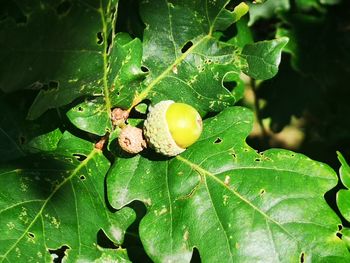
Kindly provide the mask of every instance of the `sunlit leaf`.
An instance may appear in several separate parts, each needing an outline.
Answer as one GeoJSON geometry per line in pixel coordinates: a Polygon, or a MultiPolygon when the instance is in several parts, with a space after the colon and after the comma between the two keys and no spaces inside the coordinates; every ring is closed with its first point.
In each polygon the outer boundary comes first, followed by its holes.
{"type": "Polygon", "coordinates": [[[284,260],[298,262],[302,256],[305,261],[346,262],[350,258],[343,242],[336,236],[339,220],[324,200],[324,193],[337,184],[337,176],[331,168],[299,154],[284,150],[273,149],[258,153],[244,142],[252,126],[252,113],[244,108],[235,107],[226,109],[217,116],[204,122],[204,131],[199,141],[179,156],[169,159],[138,155],[132,158],[120,158],[112,167],[107,178],[108,195],[114,208],[120,208],[134,200],[141,200],[148,206],[148,212],[140,223],[140,236],[147,252],[155,262],[173,261],[178,262],[190,262],[193,246],[198,249],[202,262],[279,262],[284,260]]]}
{"type": "Polygon", "coordinates": [[[350,172],[350,168],[348,164],[343,156],[339,151],[338,153],[338,158],[341,164],[341,166],[339,172],[341,181],[343,184],[347,189],[342,189],[338,191],[337,196],[337,204],[340,211],[346,220],[350,221],[350,172]]]}

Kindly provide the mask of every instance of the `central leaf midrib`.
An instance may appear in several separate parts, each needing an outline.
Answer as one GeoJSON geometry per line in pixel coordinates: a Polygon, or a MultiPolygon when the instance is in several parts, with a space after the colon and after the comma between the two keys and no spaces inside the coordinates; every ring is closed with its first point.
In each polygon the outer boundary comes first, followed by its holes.
{"type": "MultiPolygon", "coordinates": [[[[100,0],[100,7],[99,11],[101,16],[102,28],[103,26],[102,30],[104,39],[103,43],[104,47],[104,49],[102,54],[103,58],[103,92],[105,101],[106,111],[107,116],[111,116],[111,102],[109,89],[108,84],[108,61],[107,57],[108,47],[108,42],[107,40],[108,36],[107,27],[107,23],[105,17],[105,12],[104,12],[102,0],[100,0]]],[[[108,9],[110,5],[110,1],[107,7],[108,9]]],[[[113,43],[109,44],[112,45],[113,43]]]]}
{"type": "Polygon", "coordinates": [[[228,186],[213,174],[203,168],[180,156],[175,157],[180,161],[181,161],[191,167],[191,169],[192,169],[205,176],[208,176],[225,188],[234,195],[249,206],[255,211],[256,211],[264,217],[264,218],[278,226],[284,232],[294,240],[299,243],[299,241],[284,227],[260,209],[253,204],[243,196],[233,189],[228,186]]]}
{"type": "MultiPolygon", "coordinates": [[[[168,67],[157,77],[140,93],[135,95],[132,104],[128,110],[130,112],[132,108],[133,108],[143,100],[145,99],[154,86],[160,82],[168,73],[172,71],[172,69],[181,63],[187,56],[189,54],[199,45],[205,40],[212,37],[212,34],[217,20],[220,15],[225,8],[225,7],[230,1],[231,0],[227,0],[226,2],[221,8],[215,17],[212,23],[210,21],[208,14],[208,5],[207,0],[206,1],[206,15],[208,20],[209,30],[205,35],[194,44],[184,53],[180,56],[176,58],[174,62],[168,67]]],[[[172,29],[172,27],[170,30],[172,35],[173,34],[172,29]]],[[[168,14],[169,16],[169,11],[168,14]]]]}
{"type": "Polygon", "coordinates": [[[149,93],[153,88],[153,87],[166,77],[168,73],[172,71],[172,69],[181,63],[188,55],[194,49],[199,45],[206,39],[210,37],[209,35],[205,35],[193,45],[184,53],[182,55],[175,59],[175,61],[168,67],[157,77],[140,93],[135,96],[131,106],[130,105],[129,111],[144,99],[146,98],[149,93]]]}

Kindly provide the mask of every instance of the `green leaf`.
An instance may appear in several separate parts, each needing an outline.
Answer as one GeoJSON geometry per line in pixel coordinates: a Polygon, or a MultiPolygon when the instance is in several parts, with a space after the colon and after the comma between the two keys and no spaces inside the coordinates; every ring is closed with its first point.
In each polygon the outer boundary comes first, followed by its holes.
{"type": "Polygon", "coordinates": [[[1,65],[0,86],[5,92],[9,92],[28,87],[41,88],[39,93],[28,115],[29,119],[35,119],[48,109],[58,107],[66,104],[81,96],[102,93],[104,73],[103,69],[106,63],[103,58],[107,37],[108,26],[103,23],[103,19],[108,20],[115,1],[100,1],[101,6],[95,2],[79,1],[59,2],[61,1],[42,2],[37,0],[33,1],[20,2],[16,7],[16,12],[24,18],[19,22],[10,16],[4,18],[0,27],[0,60],[10,62],[1,65]]]}
{"type": "Polygon", "coordinates": [[[337,152],[339,161],[340,161],[341,165],[339,172],[341,181],[343,184],[347,189],[342,189],[338,191],[336,201],[337,199],[337,205],[339,209],[339,210],[346,220],[350,221],[350,172],[350,168],[348,164],[343,156],[340,152],[337,152]]]}
{"type": "Polygon", "coordinates": [[[112,107],[116,106],[127,109],[132,104],[132,95],[137,89],[146,76],[148,74],[141,70],[142,51],[142,44],[139,38],[131,39],[130,36],[124,33],[118,33],[115,37],[113,47],[109,59],[109,66],[107,71],[108,81],[108,87],[110,87],[110,96],[112,107]]]}
{"type": "Polygon", "coordinates": [[[221,110],[225,107],[234,103],[243,96],[241,90],[232,90],[225,88],[226,76],[230,75],[230,82],[234,79],[236,83],[240,83],[241,62],[236,54],[238,50],[235,46],[219,41],[212,34],[217,30],[224,30],[236,21],[245,12],[230,11],[225,8],[227,2],[222,0],[213,2],[194,1],[190,2],[176,2],[172,3],[152,1],[142,2],[140,8],[142,20],[146,25],[143,40],[143,65],[149,71],[145,80],[134,95],[132,106],[136,105],[144,99],[149,99],[154,103],[166,99],[171,99],[175,101],[183,101],[194,106],[202,113],[221,110]]]}
{"type": "Polygon", "coordinates": [[[250,17],[248,25],[250,26],[260,19],[269,19],[274,16],[279,12],[287,11],[290,9],[290,5],[289,0],[281,0],[277,1],[273,0],[268,0],[262,4],[248,3],[250,11],[250,17]]]}
{"type": "MultiPolygon", "coordinates": [[[[226,4],[223,0],[205,7],[199,0],[193,6],[185,3],[168,3],[148,2],[141,3],[140,9],[143,20],[147,26],[144,33],[143,45],[139,39],[132,39],[127,34],[119,33],[112,37],[112,44],[107,58],[108,64],[105,73],[111,108],[116,106],[126,109],[130,109],[145,99],[149,99],[154,103],[166,99],[172,99],[176,101],[184,101],[196,107],[203,115],[209,111],[218,111],[229,105],[233,104],[243,96],[244,84],[240,77],[241,69],[243,61],[237,56],[238,49],[233,45],[219,41],[211,35],[216,30],[224,30],[243,16],[248,10],[246,4],[240,4],[232,12],[224,8],[226,4]],[[192,22],[184,24],[184,20],[192,22]],[[211,14],[206,14],[208,9],[211,14]],[[153,12],[157,8],[157,13],[153,12]]],[[[93,104],[90,99],[82,104],[78,104],[68,112],[69,119],[79,128],[98,135],[103,135],[107,130],[111,130],[108,119],[110,115],[103,115],[104,111],[108,112],[107,106],[99,101],[93,104]],[[92,103],[92,108],[87,106],[92,103]]]]}
{"type": "Polygon", "coordinates": [[[280,38],[268,41],[262,41],[251,44],[247,44],[242,51],[242,56],[247,59],[248,65],[244,70],[244,72],[255,79],[264,80],[274,77],[277,74],[279,65],[281,60],[281,54],[282,50],[289,40],[287,37],[280,38]]]}
{"type": "Polygon", "coordinates": [[[72,123],[77,127],[85,131],[98,135],[103,136],[108,131],[112,131],[112,126],[110,117],[106,113],[107,111],[103,102],[103,98],[98,98],[94,100],[89,100],[79,104],[72,108],[67,112],[67,116],[72,123]]]}
{"type": "Polygon", "coordinates": [[[348,187],[346,188],[350,189],[350,167],[343,156],[340,152],[337,152],[339,162],[341,163],[341,166],[339,170],[340,178],[345,187],[348,187]]]}
{"type": "Polygon", "coordinates": [[[347,190],[342,189],[338,191],[337,196],[337,203],[339,210],[343,216],[346,220],[350,221],[350,192],[347,188],[347,190]]]}
{"type": "Polygon", "coordinates": [[[148,212],[140,224],[140,236],[147,253],[156,262],[190,262],[193,246],[198,249],[202,262],[299,262],[302,256],[306,262],[346,262],[350,260],[350,256],[343,242],[336,235],[340,220],[325,202],[324,193],[337,184],[337,176],[331,168],[308,158],[303,155],[284,150],[272,149],[259,154],[244,142],[252,127],[253,115],[247,108],[233,107],[225,110],[213,118],[204,121],[203,133],[199,141],[177,157],[169,159],[153,156],[149,153],[129,158],[119,158],[113,165],[107,177],[107,187],[109,200],[114,208],[120,208],[134,200],[142,200],[147,206],[148,212]]]}
{"type": "Polygon", "coordinates": [[[117,250],[113,249],[106,249],[102,250],[103,252],[103,253],[100,258],[97,259],[92,262],[99,263],[104,263],[108,262],[119,263],[127,263],[131,262],[128,258],[127,251],[124,249],[118,248],[117,250]]]}
{"type": "Polygon", "coordinates": [[[135,218],[135,212],[129,208],[124,208],[116,214],[110,212],[107,207],[104,196],[104,177],[110,165],[100,150],[94,148],[92,143],[77,138],[66,132],[60,141],[58,147],[55,151],[46,154],[31,156],[25,159],[10,163],[0,169],[0,219],[1,223],[0,228],[2,239],[0,249],[0,262],[14,262],[20,257],[30,261],[36,261],[43,262],[50,261],[49,249],[57,249],[63,246],[68,246],[66,262],[76,262],[80,260],[86,262],[94,261],[102,255],[96,240],[97,234],[100,229],[116,244],[122,244],[125,231],[135,218]]]}
{"type": "Polygon", "coordinates": [[[35,137],[27,143],[25,149],[27,149],[31,152],[50,151],[55,150],[58,144],[58,143],[62,136],[62,133],[58,127],[57,129],[56,129],[52,131],[35,137]]]}

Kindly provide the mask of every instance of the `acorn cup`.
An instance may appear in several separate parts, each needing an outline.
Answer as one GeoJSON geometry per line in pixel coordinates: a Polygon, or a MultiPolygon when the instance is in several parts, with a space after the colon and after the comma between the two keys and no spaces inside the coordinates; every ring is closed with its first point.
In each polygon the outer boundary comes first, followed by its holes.
{"type": "Polygon", "coordinates": [[[167,156],[175,156],[183,152],[188,147],[198,140],[202,131],[202,119],[196,109],[189,105],[184,103],[176,103],[170,99],[165,101],[162,101],[153,106],[150,106],[148,114],[143,126],[144,135],[149,146],[157,152],[167,156]]]}

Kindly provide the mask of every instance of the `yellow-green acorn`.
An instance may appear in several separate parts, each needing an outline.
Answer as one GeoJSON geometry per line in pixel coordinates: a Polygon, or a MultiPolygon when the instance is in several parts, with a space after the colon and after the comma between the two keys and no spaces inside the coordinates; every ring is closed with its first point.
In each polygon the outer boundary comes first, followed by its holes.
{"type": "Polygon", "coordinates": [[[149,145],[157,152],[167,156],[175,156],[183,152],[189,146],[198,140],[202,131],[202,119],[196,109],[189,105],[184,103],[176,103],[170,99],[165,101],[162,101],[153,106],[150,106],[148,115],[144,125],[144,135],[149,145]]]}

